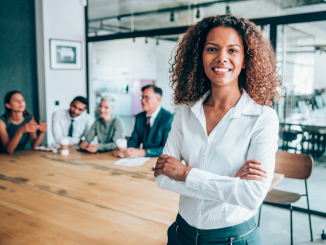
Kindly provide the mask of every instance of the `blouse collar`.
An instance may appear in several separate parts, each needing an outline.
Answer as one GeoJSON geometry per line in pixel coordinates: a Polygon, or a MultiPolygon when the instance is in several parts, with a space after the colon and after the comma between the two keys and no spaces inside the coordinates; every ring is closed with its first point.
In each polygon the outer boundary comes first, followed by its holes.
{"type": "MultiPolygon", "coordinates": [[[[235,106],[231,109],[232,113],[231,117],[233,118],[237,118],[241,115],[260,115],[261,113],[262,106],[256,103],[247,93],[243,88],[242,93],[242,94],[239,100],[235,106]]],[[[192,111],[198,119],[203,117],[205,118],[203,109],[203,104],[204,102],[211,93],[211,90],[209,90],[196,102],[191,105],[190,106],[192,111]]]]}

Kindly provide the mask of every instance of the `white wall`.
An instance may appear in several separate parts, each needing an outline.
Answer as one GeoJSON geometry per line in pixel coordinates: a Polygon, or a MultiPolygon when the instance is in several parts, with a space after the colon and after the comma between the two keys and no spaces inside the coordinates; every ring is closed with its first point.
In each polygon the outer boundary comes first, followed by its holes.
{"type": "Polygon", "coordinates": [[[156,60],[157,72],[156,85],[161,88],[163,89],[162,107],[171,112],[173,112],[174,108],[172,96],[173,92],[172,88],[170,87],[169,70],[170,66],[169,61],[171,58],[172,52],[175,46],[176,46],[176,42],[161,40],[159,40],[159,45],[156,45],[156,60]]]}
{"type": "Polygon", "coordinates": [[[314,57],[315,64],[314,71],[314,89],[325,89],[326,87],[326,65],[325,67],[326,61],[326,54],[325,52],[321,52],[317,51],[319,52],[315,52],[314,57]]]}
{"type": "Polygon", "coordinates": [[[39,92],[40,112],[40,118],[48,123],[47,143],[53,143],[52,126],[52,115],[54,111],[68,109],[70,103],[74,97],[80,95],[86,97],[85,51],[84,7],[81,0],[35,0],[35,6],[37,29],[37,44],[39,92]],[[82,42],[82,70],[51,70],[50,63],[49,43],[50,39],[58,39],[78,41],[82,42]],[[59,101],[59,105],[55,106],[55,101],[59,101]]]}

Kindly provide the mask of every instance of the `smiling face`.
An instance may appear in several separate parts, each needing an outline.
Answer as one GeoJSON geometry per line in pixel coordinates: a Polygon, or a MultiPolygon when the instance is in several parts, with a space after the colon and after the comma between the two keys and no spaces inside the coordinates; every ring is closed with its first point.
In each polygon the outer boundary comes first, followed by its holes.
{"type": "Polygon", "coordinates": [[[10,109],[14,112],[24,112],[26,108],[26,103],[24,98],[22,94],[18,93],[14,93],[10,99],[10,103],[6,103],[5,106],[9,109],[10,109]]]}
{"type": "Polygon", "coordinates": [[[77,100],[73,101],[70,105],[70,111],[69,109],[70,115],[73,119],[74,118],[78,116],[83,113],[83,112],[86,108],[86,105],[81,102],[77,100]]]}
{"type": "Polygon", "coordinates": [[[114,108],[108,101],[102,100],[99,105],[98,110],[100,117],[104,119],[112,117],[111,116],[112,111],[113,113],[114,108]]]}
{"type": "Polygon", "coordinates": [[[204,47],[202,56],[204,68],[206,76],[211,80],[212,86],[217,85],[217,86],[234,85],[238,85],[238,79],[241,69],[245,67],[244,60],[244,49],[242,40],[237,31],[232,28],[228,28],[220,26],[215,28],[211,30],[207,36],[206,42],[204,47]]]}

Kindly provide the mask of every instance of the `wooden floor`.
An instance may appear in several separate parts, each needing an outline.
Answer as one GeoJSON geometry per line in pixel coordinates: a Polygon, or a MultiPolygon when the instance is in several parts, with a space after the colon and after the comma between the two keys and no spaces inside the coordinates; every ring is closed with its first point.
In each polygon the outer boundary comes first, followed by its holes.
{"type": "Polygon", "coordinates": [[[69,156],[63,156],[53,153],[30,151],[20,151],[11,156],[4,154],[0,154],[0,245],[16,245],[53,244],[68,245],[72,244],[103,245],[111,244],[115,245],[126,244],[156,245],[166,244],[168,227],[176,218],[178,207],[178,194],[162,190],[157,187],[153,175],[152,167],[156,160],[155,157],[139,167],[114,166],[116,159],[112,157],[111,153],[91,154],[78,152],[72,149],[69,156]]]}

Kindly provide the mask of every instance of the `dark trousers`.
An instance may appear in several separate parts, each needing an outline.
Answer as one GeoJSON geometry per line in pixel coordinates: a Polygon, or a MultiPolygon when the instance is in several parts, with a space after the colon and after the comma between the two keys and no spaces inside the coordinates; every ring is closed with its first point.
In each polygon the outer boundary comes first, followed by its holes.
{"type": "Polygon", "coordinates": [[[169,227],[168,232],[168,245],[213,245],[217,244],[248,245],[262,245],[258,229],[258,227],[256,227],[256,223],[253,217],[247,221],[237,225],[225,228],[205,230],[201,229],[197,229],[191,226],[178,214],[175,222],[169,227]],[[247,235],[240,238],[236,238],[246,234],[247,235]],[[249,234],[246,233],[250,232],[249,234]]]}

